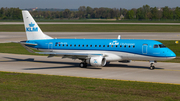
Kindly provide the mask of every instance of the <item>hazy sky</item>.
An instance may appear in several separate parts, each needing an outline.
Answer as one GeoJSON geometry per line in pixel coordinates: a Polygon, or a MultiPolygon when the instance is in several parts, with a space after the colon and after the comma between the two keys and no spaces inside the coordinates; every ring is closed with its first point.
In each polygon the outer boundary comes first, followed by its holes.
{"type": "Polygon", "coordinates": [[[0,0],[0,8],[3,7],[19,7],[20,9],[31,8],[36,8],[34,7],[43,8],[54,8],[67,9],[65,8],[72,9],[78,9],[80,5],[81,6],[89,6],[93,8],[96,7],[100,7],[117,8],[127,8],[125,9],[137,8],[142,7],[142,6],[147,4],[152,7],[163,7],[167,6],[173,8],[171,7],[175,7],[179,6],[180,8],[180,0],[0,0]]]}

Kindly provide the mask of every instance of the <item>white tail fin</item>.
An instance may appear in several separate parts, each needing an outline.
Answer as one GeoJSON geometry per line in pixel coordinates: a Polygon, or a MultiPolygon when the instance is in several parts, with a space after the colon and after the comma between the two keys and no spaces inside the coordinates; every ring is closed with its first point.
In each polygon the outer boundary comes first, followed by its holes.
{"type": "Polygon", "coordinates": [[[25,28],[27,39],[28,40],[33,40],[48,39],[53,39],[53,38],[43,33],[37,24],[28,11],[24,10],[22,11],[23,17],[25,28]]]}

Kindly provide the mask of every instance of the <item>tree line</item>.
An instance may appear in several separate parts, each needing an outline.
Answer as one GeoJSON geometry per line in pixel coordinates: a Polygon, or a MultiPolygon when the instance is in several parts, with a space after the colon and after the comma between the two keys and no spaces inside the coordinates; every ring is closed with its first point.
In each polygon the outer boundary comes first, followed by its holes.
{"type": "MultiPolygon", "coordinates": [[[[135,9],[137,8],[133,8],[129,10],[122,8],[119,9],[115,8],[103,8],[105,7],[97,8],[92,8],[88,6],[86,7],[84,6],[80,6],[77,11],[72,11],[68,9],[66,9],[63,11],[30,11],[30,12],[35,19],[118,19],[139,19],[137,20],[148,19],[150,20],[155,19],[180,19],[180,7],[172,8],[170,8],[167,6],[160,8],[155,7],[151,7],[148,5],[143,5],[142,7],[135,9]]],[[[18,8],[1,8],[0,11],[0,19],[22,19],[22,17],[21,10],[18,8]]]]}
{"type": "Polygon", "coordinates": [[[0,10],[0,19],[22,19],[22,14],[21,9],[17,8],[6,8],[8,7],[4,8],[2,7],[0,10]]]}

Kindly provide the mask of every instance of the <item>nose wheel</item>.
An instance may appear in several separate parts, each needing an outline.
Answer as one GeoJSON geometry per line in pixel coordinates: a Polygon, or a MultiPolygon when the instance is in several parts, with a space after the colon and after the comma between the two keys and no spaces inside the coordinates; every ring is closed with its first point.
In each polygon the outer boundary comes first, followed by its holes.
{"type": "Polygon", "coordinates": [[[155,68],[154,63],[151,63],[150,66],[150,70],[154,70],[155,68]]]}

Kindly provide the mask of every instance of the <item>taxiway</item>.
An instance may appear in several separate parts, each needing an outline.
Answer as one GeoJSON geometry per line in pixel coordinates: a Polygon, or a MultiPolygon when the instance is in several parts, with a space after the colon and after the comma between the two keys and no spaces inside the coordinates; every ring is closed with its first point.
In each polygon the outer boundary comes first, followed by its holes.
{"type": "Polygon", "coordinates": [[[55,75],[72,76],[79,77],[98,78],[109,79],[126,80],[137,81],[150,82],[167,83],[180,84],[180,78],[179,80],[180,74],[180,63],[168,63],[160,62],[155,64],[157,69],[153,70],[149,70],[149,62],[135,61],[130,62],[132,63],[126,63],[112,62],[108,65],[104,67],[94,67],[88,66],[88,68],[79,68],[79,66],[80,60],[62,59],[59,57],[48,58],[44,56],[21,55],[12,54],[0,53],[0,71],[20,72],[25,73],[47,74],[51,75],[55,75]]]}

